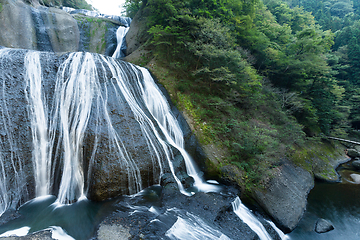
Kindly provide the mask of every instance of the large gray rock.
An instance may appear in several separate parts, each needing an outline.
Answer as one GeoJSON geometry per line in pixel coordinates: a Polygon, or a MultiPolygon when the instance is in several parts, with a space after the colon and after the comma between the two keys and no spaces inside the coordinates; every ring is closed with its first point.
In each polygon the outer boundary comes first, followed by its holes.
{"type": "MultiPolygon", "coordinates": [[[[144,188],[161,182],[161,174],[171,174],[166,155],[170,157],[175,171],[181,181],[186,182],[188,178],[182,156],[177,150],[169,148],[169,152],[165,154],[150,125],[159,130],[158,124],[146,108],[141,96],[138,81],[135,76],[140,74],[139,70],[134,69],[129,63],[118,61],[119,65],[123,71],[121,77],[129,89],[127,93],[133,96],[138,106],[145,113],[140,117],[135,115],[126,98],[120,91],[108,66],[96,53],[93,57],[97,66],[99,79],[93,87],[96,94],[90,99],[75,98],[71,100],[74,109],[84,101],[92,101],[89,121],[84,132],[81,137],[83,137],[79,160],[85,180],[86,193],[89,199],[99,201],[125,194],[133,194],[144,188]]],[[[22,179],[19,188],[33,196],[34,189],[34,179],[32,157],[33,146],[32,127],[29,115],[29,104],[23,89],[27,88],[25,79],[24,58],[27,50],[9,50],[7,58],[3,55],[0,61],[0,101],[3,105],[0,109],[2,118],[0,122],[1,150],[5,149],[9,151],[2,151],[0,157],[8,164],[7,169],[12,169],[11,165],[16,159],[22,179]]],[[[69,58],[69,54],[58,56],[52,53],[41,53],[43,95],[45,99],[49,119],[61,118],[56,112],[55,98],[59,96],[55,89],[62,84],[65,80],[56,81],[58,72],[64,68],[63,62],[69,58]]],[[[52,155],[52,193],[56,195],[58,191],[63,172],[64,150],[62,143],[64,139],[60,122],[55,122],[56,133],[52,155]]],[[[10,185],[16,185],[15,168],[12,172],[8,172],[7,179],[11,181],[10,185]]],[[[76,128],[78,123],[73,122],[69,119],[70,128],[76,128]]],[[[19,195],[19,190],[12,189],[14,196],[19,195]]],[[[160,130],[158,136],[164,140],[160,130]]],[[[71,87],[68,91],[74,91],[71,87]]]]}
{"type": "Polygon", "coordinates": [[[0,27],[1,31],[0,38],[0,45],[7,47],[15,48],[36,49],[36,35],[35,30],[32,23],[32,17],[30,7],[21,1],[12,2],[8,1],[2,1],[2,10],[0,13],[0,27]]]}
{"type": "Polygon", "coordinates": [[[0,239],[7,240],[54,240],[52,237],[52,232],[49,230],[44,230],[42,231],[36,232],[28,235],[19,237],[17,236],[11,236],[2,238],[0,239]]]}
{"type": "Polygon", "coordinates": [[[127,46],[126,55],[129,55],[134,52],[142,46],[149,38],[149,34],[147,31],[148,29],[146,23],[147,19],[146,18],[146,10],[142,9],[136,14],[130,25],[130,28],[126,36],[126,40],[127,46]]]}
{"type": "Polygon", "coordinates": [[[306,208],[307,199],[307,195],[314,185],[314,181],[312,175],[305,170],[290,163],[285,163],[277,169],[277,174],[270,179],[265,191],[255,191],[254,196],[257,201],[272,217],[280,228],[286,232],[292,231],[297,225],[303,215],[306,208]]]}
{"type": "Polygon", "coordinates": [[[121,23],[109,19],[87,16],[80,14],[72,14],[77,23],[80,34],[79,51],[82,51],[98,53],[110,56],[114,53],[117,46],[117,41],[116,32],[119,27],[121,23]]]}
{"type": "Polygon", "coordinates": [[[352,162],[352,165],[355,169],[360,170],[360,160],[356,160],[352,162]]]}
{"type": "Polygon", "coordinates": [[[15,1],[4,0],[2,5],[3,9],[0,13],[0,27],[1,31],[0,40],[0,45],[5,47],[60,52],[77,51],[79,43],[79,32],[76,20],[69,14],[61,10],[54,8],[50,8],[39,6],[36,8],[30,6],[19,0],[15,1]]]}
{"type": "Polygon", "coordinates": [[[114,53],[117,45],[116,31],[123,23],[108,18],[86,16],[82,14],[70,14],[62,10],[57,8],[41,6],[38,3],[31,6],[25,3],[21,0],[4,0],[2,3],[2,10],[0,13],[0,27],[1,31],[0,40],[0,46],[11,48],[16,48],[55,52],[61,53],[64,52],[71,52],[82,51],[98,53],[110,56],[114,53]]]}
{"type": "MultiPolygon", "coordinates": [[[[163,186],[161,196],[150,203],[148,199],[145,202],[146,194],[140,194],[131,198],[125,198],[117,202],[116,211],[106,217],[99,226],[97,238],[104,239],[104,233],[109,234],[109,239],[114,239],[110,236],[123,236],[127,237],[127,230],[132,235],[130,239],[169,239],[169,229],[178,227],[183,235],[183,239],[193,239],[195,235],[200,240],[202,234],[210,239],[227,239],[225,236],[231,239],[259,239],[255,232],[234,213],[232,203],[239,193],[236,189],[225,187],[222,190],[222,194],[212,193],[203,193],[199,192],[192,196],[186,196],[180,193],[176,187],[172,187],[168,185],[163,186]],[[134,211],[127,206],[138,206],[139,203],[147,205],[135,214],[129,214],[129,211],[134,211]],[[149,208],[156,209],[156,213],[147,210],[147,206],[149,208]],[[195,226],[197,231],[193,231],[191,226],[195,226]],[[188,223],[188,225],[182,225],[181,223],[188,223]]],[[[279,239],[277,234],[271,226],[260,216],[257,217],[262,223],[270,235],[272,239],[279,239]]]]}
{"type": "Polygon", "coordinates": [[[350,158],[355,158],[360,157],[360,152],[359,152],[355,149],[348,149],[347,148],[346,153],[350,158]]]}
{"type": "Polygon", "coordinates": [[[325,233],[330,231],[334,229],[334,225],[333,227],[332,223],[327,220],[321,218],[319,219],[318,219],[315,225],[315,231],[318,233],[325,233]]]}

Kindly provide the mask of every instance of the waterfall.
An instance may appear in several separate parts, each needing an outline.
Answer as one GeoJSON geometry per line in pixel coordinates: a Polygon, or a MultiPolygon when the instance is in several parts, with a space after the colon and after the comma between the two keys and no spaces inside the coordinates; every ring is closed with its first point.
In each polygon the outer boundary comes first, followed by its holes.
{"type": "Polygon", "coordinates": [[[189,240],[187,239],[196,240],[229,240],[231,239],[219,231],[211,227],[200,218],[187,212],[184,216],[178,216],[177,220],[173,226],[166,232],[166,236],[173,240],[189,240]]]}
{"type": "Polygon", "coordinates": [[[282,232],[272,221],[266,220],[273,228],[277,233],[281,239],[282,240],[290,240],[291,238],[282,232]]]}
{"type": "Polygon", "coordinates": [[[35,8],[31,8],[32,18],[35,26],[35,30],[37,42],[37,49],[41,51],[49,51],[49,52],[53,51],[53,48],[48,34],[47,29],[42,16],[41,14],[47,10],[45,7],[39,7],[38,9],[35,8]]]}
{"type": "MultiPolygon", "coordinates": [[[[259,236],[260,240],[269,240],[273,239],[271,237],[266,230],[259,220],[251,212],[241,201],[239,197],[237,197],[232,204],[235,214],[245,223],[259,236]]],[[[290,237],[286,235],[278,228],[276,226],[272,221],[266,220],[277,233],[282,240],[290,240],[290,237]]]]}
{"type": "Polygon", "coordinates": [[[117,38],[117,46],[115,51],[113,55],[111,56],[114,58],[120,58],[125,57],[125,55],[124,51],[126,50],[126,46],[125,37],[129,29],[129,27],[124,27],[120,26],[118,29],[116,34],[117,38]]]}
{"type": "Polygon", "coordinates": [[[92,17],[105,18],[114,20],[119,22],[124,25],[124,26],[129,27],[131,22],[131,18],[127,17],[123,17],[115,15],[111,15],[100,13],[96,11],[92,11],[84,9],[76,9],[68,7],[62,7],[61,9],[69,13],[70,14],[81,14],[92,17]]]}
{"type": "MultiPolygon", "coordinates": [[[[128,194],[135,194],[144,188],[143,181],[138,164],[140,160],[133,153],[129,153],[118,128],[113,125],[113,120],[110,116],[114,110],[108,107],[121,102],[130,108],[135,120],[140,128],[146,147],[143,151],[148,152],[152,162],[152,184],[160,184],[161,177],[164,173],[164,166],[168,166],[181,192],[187,195],[193,194],[186,191],[173,164],[175,155],[173,151],[179,152],[185,163],[187,174],[195,180],[194,186],[200,191],[206,192],[219,190],[218,186],[204,182],[191,158],[184,149],[184,136],[179,124],[173,115],[166,99],[147,70],[134,65],[96,54],[86,53],[71,53],[65,58],[57,69],[56,77],[53,82],[45,79],[42,67],[42,61],[46,61],[47,55],[36,51],[26,51],[23,58],[24,68],[23,97],[26,102],[23,107],[27,113],[28,120],[20,116],[21,120],[30,126],[21,134],[31,134],[31,141],[28,145],[31,156],[31,163],[33,167],[33,177],[35,181],[35,193],[37,197],[52,194],[57,194],[59,203],[68,204],[87,196],[93,175],[94,167],[98,160],[99,145],[103,145],[100,132],[105,133],[109,143],[105,145],[113,155],[127,179],[118,183],[128,189],[128,194]],[[86,163],[84,157],[84,138],[89,130],[89,124],[95,136],[92,143],[91,153],[87,153],[86,163]],[[109,96],[110,91],[112,95],[110,103],[109,96]]],[[[7,87],[4,79],[2,91],[2,133],[0,152],[4,149],[14,149],[11,153],[12,170],[16,176],[9,184],[6,178],[9,174],[8,159],[4,154],[0,154],[0,177],[4,179],[0,184],[0,190],[1,206],[6,210],[14,197],[8,195],[9,189],[17,188],[16,195],[20,193],[25,185],[24,179],[31,176],[21,175],[22,164],[16,163],[29,157],[17,157],[21,153],[21,147],[16,146],[21,142],[14,141],[16,131],[11,131],[8,126],[13,125],[13,113],[7,110],[7,87]]],[[[20,55],[22,51],[16,50],[1,49],[1,64],[6,70],[6,59],[12,53],[20,55]]]]}
{"type": "Polygon", "coordinates": [[[199,190],[205,192],[216,192],[220,190],[220,187],[212,184],[205,183],[201,177],[200,178],[199,172],[196,167],[191,158],[185,149],[184,138],[183,133],[178,122],[175,118],[172,113],[169,105],[166,99],[156,85],[148,70],[140,67],[144,80],[142,87],[142,95],[147,107],[158,123],[166,137],[166,140],[174,147],[179,150],[183,157],[185,162],[187,173],[189,176],[193,177],[194,181],[194,186],[199,190]]]}
{"type": "Polygon", "coordinates": [[[259,236],[260,240],[272,240],[271,236],[270,236],[261,223],[250,211],[245,205],[243,205],[239,197],[237,197],[233,203],[232,201],[232,204],[235,214],[245,223],[259,236]]]}
{"type": "Polygon", "coordinates": [[[90,119],[98,123],[105,119],[112,151],[117,154],[119,163],[128,175],[128,187],[131,194],[139,192],[143,187],[139,169],[124,145],[120,136],[112,124],[109,114],[107,95],[109,91],[115,92],[118,98],[124,98],[140,127],[152,157],[157,180],[164,172],[163,167],[165,159],[179,187],[184,194],[188,194],[182,185],[172,165],[173,158],[172,147],[176,148],[182,155],[185,161],[188,173],[195,179],[195,184],[200,190],[209,191],[218,191],[217,187],[211,184],[204,184],[198,174],[194,164],[184,149],[183,134],[165,98],[157,87],[147,70],[109,58],[99,55],[87,53],[71,53],[58,69],[52,103],[46,100],[50,96],[46,96],[42,87],[45,83],[43,79],[39,52],[29,51],[24,57],[25,81],[25,96],[28,103],[28,115],[31,123],[32,143],[32,158],[37,197],[50,194],[58,173],[55,167],[60,165],[61,171],[58,199],[59,203],[70,203],[85,196],[88,189],[89,183],[85,183],[85,179],[90,179],[97,152],[98,138],[94,142],[93,153],[88,166],[84,166],[83,152],[84,138],[90,119]],[[111,79],[108,83],[104,84],[101,79],[111,79]],[[207,185],[211,188],[201,188],[202,185],[207,185]],[[88,169],[86,178],[84,169],[88,169]]]}
{"type": "MultiPolygon", "coordinates": [[[[130,81],[123,81],[124,76],[123,75],[124,71],[118,63],[112,59],[106,59],[102,57],[103,61],[109,66],[113,76],[113,79],[115,79],[118,86],[136,117],[136,119],[141,127],[142,132],[143,132],[149,146],[154,151],[156,159],[155,161],[159,164],[161,170],[160,174],[163,174],[161,159],[161,154],[165,157],[169,165],[173,175],[178,184],[180,191],[185,192],[183,187],[180,181],[177,177],[174,171],[171,163],[173,156],[171,150],[166,142],[163,140],[155,126],[139,105],[136,102],[140,100],[135,98],[135,96],[126,89],[136,88],[136,93],[144,93],[142,87],[141,80],[145,80],[144,75],[143,77],[135,65],[131,65],[133,75],[133,79],[138,80],[130,84],[130,81]],[[155,133],[156,139],[151,138],[150,132],[155,133]]],[[[156,96],[155,94],[148,97],[160,100],[164,98],[160,92],[156,96]],[[160,95],[161,95],[160,99],[156,98],[160,95]]],[[[157,102],[160,103],[161,101],[157,102]]]]}
{"type": "Polygon", "coordinates": [[[90,115],[92,103],[92,99],[95,95],[97,80],[95,63],[91,55],[87,53],[82,56],[82,54],[76,53],[70,55],[68,59],[61,65],[58,74],[55,90],[55,111],[52,119],[53,126],[60,125],[60,136],[62,144],[63,154],[63,172],[61,180],[58,198],[59,202],[64,203],[70,202],[78,199],[84,195],[84,175],[82,166],[83,160],[82,158],[83,154],[82,149],[84,133],[88,123],[90,115]]]}
{"type": "Polygon", "coordinates": [[[31,127],[33,143],[32,159],[34,166],[34,174],[36,190],[36,197],[47,195],[50,193],[50,180],[51,158],[49,148],[48,128],[47,107],[45,97],[42,90],[42,73],[39,52],[28,52],[25,57],[24,62],[24,67],[26,71],[25,78],[25,95],[28,102],[28,114],[31,121],[31,127]]]}

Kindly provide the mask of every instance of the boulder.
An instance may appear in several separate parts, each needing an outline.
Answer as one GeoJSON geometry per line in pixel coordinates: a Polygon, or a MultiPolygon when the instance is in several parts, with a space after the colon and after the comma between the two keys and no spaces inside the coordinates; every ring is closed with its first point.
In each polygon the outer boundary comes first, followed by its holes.
{"type": "Polygon", "coordinates": [[[358,150],[352,149],[348,149],[347,148],[346,153],[350,158],[355,158],[360,157],[360,152],[356,151],[358,150]]]}
{"type": "Polygon", "coordinates": [[[75,19],[69,14],[59,9],[40,6],[36,8],[26,4],[22,1],[13,1],[5,0],[3,4],[3,9],[0,13],[0,27],[1,31],[0,40],[0,45],[11,48],[18,48],[35,50],[60,52],[77,51],[79,43],[79,31],[75,19]]]}
{"type": "Polygon", "coordinates": [[[352,162],[352,165],[355,169],[360,170],[360,160],[356,160],[352,162]]]}
{"type": "Polygon", "coordinates": [[[60,9],[51,7],[47,7],[36,4],[32,6],[27,4],[20,0],[4,0],[2,3],[2,10],[0,13],[0,27],[1,31],[0,40],[0,46],[4,46],[10,48],[17,48],[61,53],[66,52],[71,52],[82,51],[98,53],[110,56],[114,53],[117,43],[116,32],[119,26],[124,25],[121,22],[99,16],[99,17],[86,16],[80,13],[74,14],[70,14],[60,9]]]}
{"type": "Polygon", "coordinates": [[[23,236],[17,237],[19,236],[14,236],[4,237],[0,239],[7,240],[54,240],[54,238],[52,238],[52,231],[50,230],[44,230],[33,233],[29,234],[30,235],[23,236]]]}
{"type": "Polygon", "coordinates": [[[142,9],[136,14],[130,25],[130,28],[126,36],[127,50],[125,55],[129,55],[134,52],[142,46],[149,38],[149,33],[147,32],[146,15],[146,10],[142,9]]]}
{"type": "Polygon", "coordinates": [[[87,16],[80,14],[73,14],[74,19],[76,19],[80,35],[79,50],[80,51],[99,53],[104,55],[111,56],[115,51],[117,44],[116,32],[120,25],[120,23],[115,22],[109,19],[87,16]]]}
{"type": "Polygon", "coordinates": [[[283,231],[288,232],[292,231],[297,225],[303,215],[306,208],[307,200],[307,195],[314,185],[314,180],[312,175],[307,171],[288,162],[278,167],[277,174],[272,177],[267,184],[266,189],[262,191],[255,191],[254,196],[256,200],[270,216],[274,219],[277,224],[283,231]]]}
{"type": "Polygon", "coordinates": [[[356,174],[352,173],[354,174],[350,174],[350,176],[352,179],[356,184],[360,184],[360,174],[356,174]]]}
{"type": "Polygon", "coordinates": [[[318,219],[315,225],[315,231],[318,233],[325,233],[330,231],[334,229],[334,225],[333,227],[332,223],[327,220],[321,218],[319,219],[318,219]]]}

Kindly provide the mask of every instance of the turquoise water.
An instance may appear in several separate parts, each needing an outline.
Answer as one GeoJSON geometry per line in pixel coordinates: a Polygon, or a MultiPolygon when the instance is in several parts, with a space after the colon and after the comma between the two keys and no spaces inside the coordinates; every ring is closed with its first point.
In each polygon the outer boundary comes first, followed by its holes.
{"type": "Polygon", "coordinates": [[[107,214],[112,210],[111,206],[111,202],[104,202],[100,203],[94,202],[84,199],[70,205],[61,205],[56,202],[56,196],[46,196],[31,200],[19,208],[19,213],[24,216],[0,226],[0,234],[4,233],[11,230],[24,228],[25,227],[29,228],[29,233],[53,227],[60,227],[69,235],[76,239],[83,240],[92,238],[96,230],[97,225],[104,217],[107,214]]]}
{"type": "Polygon", "coordinates": [[[309,195],[308,200],[307,210],[303,218],[296,229],[288,235],[293,240],[303,239],[310,240],[314,239],[319,240],[325,239],[328,240],[351,240],[360,239],[360,184],[353,184],[349,174],[358,173],[347,170],[341,170],[342,179],[342,183],[317,183],[309,195]],[[322,218],[331,221],[335,229],[326,233],[319,234],[314,231],[315,225],[318,218],[322,218]]]}

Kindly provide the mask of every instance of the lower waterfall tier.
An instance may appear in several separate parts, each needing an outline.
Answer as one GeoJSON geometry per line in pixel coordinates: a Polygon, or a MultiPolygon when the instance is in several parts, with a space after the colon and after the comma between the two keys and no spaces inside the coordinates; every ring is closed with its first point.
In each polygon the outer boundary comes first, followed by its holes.
{"type": "Polygon", "coordinates": [[[34,51],[0,49],[0,100],[1,104],[0,139],[0,176],[2,180],[0,186],[0,202],[3,211],[10,206],[16,206],[22,201],[37,196],[52,194],[58,196],[59,203],[71,203],[84,196],[91,200],[100,201],[121,195],[137,193],[144,188],[161,182],[164,176],[170,175],[166,179],[177,183],[182,192],[189,186],[182,186],[189,178],[186,168],[195,169],[190,172],[197,180],[197,171],[184,150],[183,133],[165,98],[149,74],[142,74],[147,71],[131,64],[101,55],[86,53],[72,53],[59,56],[51,53],[42,53],[34,51]]]}

